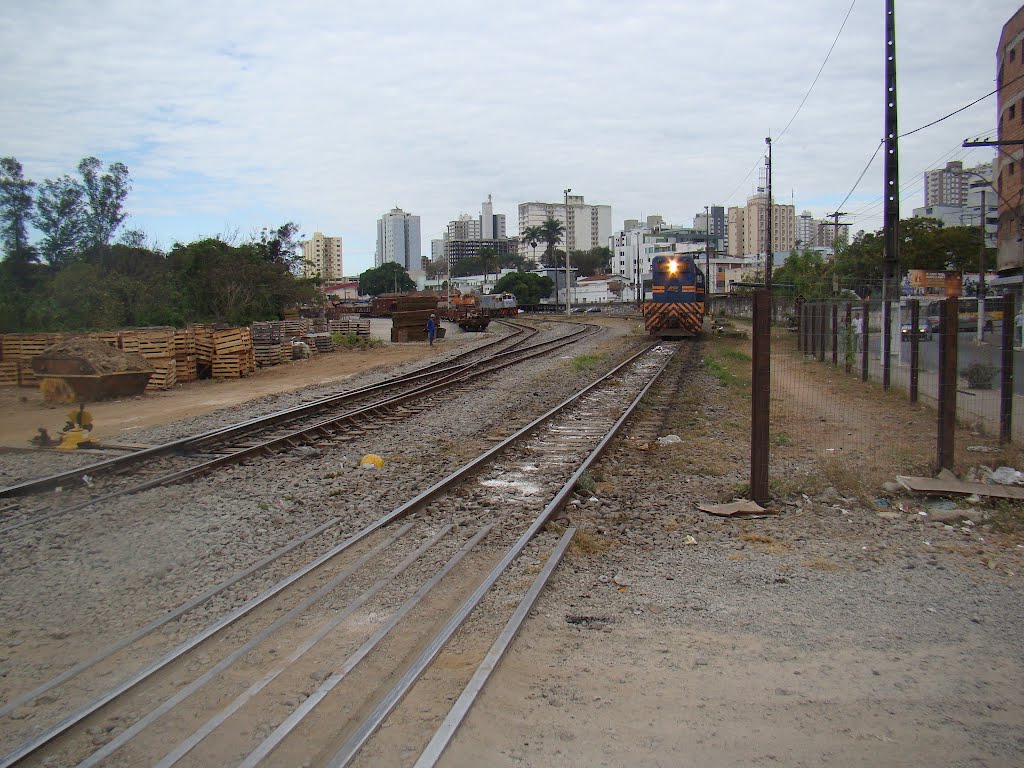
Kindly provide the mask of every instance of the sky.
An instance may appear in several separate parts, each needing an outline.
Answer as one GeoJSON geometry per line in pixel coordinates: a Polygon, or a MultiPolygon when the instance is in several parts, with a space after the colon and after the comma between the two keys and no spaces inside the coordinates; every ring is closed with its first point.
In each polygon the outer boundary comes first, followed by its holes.
{"type": "MultiPolygon", "coordinates": [[[[395,206],[421,216],[423,254],[459,213],[477,215],[488,194],[515,234],[519,202],[560,200],[567,186],[591,203],[611,204],[613,230],[626,219],[660,213],[670,223],[687,226],[706,204],[742,205],[758,184],[767,135],[773,136],[773,189],[776,199],[820,216],[836,209],[851,190],[883,135],[884,0],[849,0],[632,0],[550,0],[544,3],[315,0],[147,3],[136,0],[13,0],[0,8],[0,102],[5,110],[0,155],[16,157],[35,181],[72,172],[85,155],[128,165],[132,178],[127,227],[142,230],[163,248],[208,236],[245,236],[261,227],[296,221],[304,234],[342,235],[346,275],[372,267],[378,217],[395,206]],[[849,16],[817,83],[806,95],[848,12],[849,16]]],[[[995,88],[995,50],[1002,26],[1020,6],[1009,0],[896,0],[899,126],[903,134],[970,103],[995,88]]],[[[992,150],[961,148],[967,137],[995,135],[995,96],[900,143],[901,214],[923,204],[922,172],[958,159],[970,165],[991,160],[992,150]]],[[[844,205],[855,231],[881,228],[882,152],[844,205]]]]}

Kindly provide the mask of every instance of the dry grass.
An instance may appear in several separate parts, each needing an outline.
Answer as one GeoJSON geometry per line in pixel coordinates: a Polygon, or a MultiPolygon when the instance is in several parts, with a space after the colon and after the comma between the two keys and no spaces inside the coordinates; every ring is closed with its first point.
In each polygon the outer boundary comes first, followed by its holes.
{"type": "Polygon", "coordinates": [[[790,545],[784,542],[779,541],[770,536],[764,534],[753,532],[747,532],[740,536],[741,540],[750,544],[759,551],[764,553],[778,555],[788,552],[790,549],[790,545]]]}
{"type": "Polygon", "coordinates": [[[741,535],[741,540],[745,542],[751,543],[774,544],[776,540],[770,536],[764,534],[747,532],[741,535]]]}
{"type": "Polygon", "coordinates": [[[569,546],[568,553],[574,557],[579,558],[595,557],[602,554],[611,548],[612,542],[602,536],[592,532],[583,530],[577,530],[569,546]]]}

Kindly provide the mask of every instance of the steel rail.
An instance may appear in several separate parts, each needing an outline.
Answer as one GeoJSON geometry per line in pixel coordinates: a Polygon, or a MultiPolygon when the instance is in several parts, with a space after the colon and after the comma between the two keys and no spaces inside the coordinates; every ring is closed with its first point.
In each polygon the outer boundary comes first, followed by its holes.
{"type": "MultiPolygon", "coordinates": [[[[238,710],[344,621],[353,612],[401,572],[397,566],[394,570],[354,601],[313,635],[299,644],[282,664],[269,672],[206,722],[162,759],[154,768],[169,768],[177,763],[234,713],[238,710]]],[[[489,533],[493,526],[486,525],[457,551],[442,568],[439,573],[418,590],[417,594],[422,590],[420,597],[415,595],[406,602],[412,602],[411,608],[467,555],[489,533]]]]}
{"type": "Polygon", "coordinates": [[[135,642],[224,591],[230,587],[334,526],[340,523],[340,518],[332,518],[326,522],[288,543],[284,546],[240,572],[217,584],[161,616],[156,618],[134,632],[107,646],[91,657],[78,663],[32,690],[16,698],[0,708],[0,717],[6,716],[19,707],[37,698],[57,686],[108,658],[118,651],[135,642]]]}
{"type": "Polygon", "coordinates": [[[234,463],[259,453],[270,452],[283,444],[292,448],[292,441],[304,441],[311,433],[329,430],[346,421],[352,421],[361,417],[374,415],[377,410],[394,407],[452,385],[457,385],[547,353],[562,346],[568,346],[594,330],[592,325],[568,335],[519,349],[500,352],[484,360],[468,364],[455,372],[421,385],[413,389],[300,428],[206,461],[194,466],[159,476],[150,480],[64,507],[57,508],[46,514],[30,517],[5,526],[0,526],[0,535],[23,527],[87,508],[96,504],[202,475],[219,467],[234,463]],[[519,355],[498,364],[476,369],[481,365],[507,355],[519,355]]]}
{"type": "MultiPolygon", "coordinates": [[[[0,488],[0,498],[17,496],[54,487],[65,481],[77,479],[86,474],[94,475],[130,465],[146,459],[173,453],[214,440],[237,435],[310,412],[330,407],[341,401],[444,372],[445,368],[439,367],[461,368],[464,364],[451,365],[451,360],[430,365],[384,381],[331,395],[297,406],[229,425],[136,451],[126,455],[110,458],[74,469],[0,488]]],[[[480,347],[464,352],[460,357],[474,355],[480,347]]],[[[507,341],[510,337],[503,337],[485,346],[507,341]]],[[[525,328],[507,322],[512,328],[525,328]]]]}
{"type": "Polygon", "coordinates": [[[229,613],[145,668],[134,674],[90,703],[80,708],[41,734],[25,742],[0,759],[0,768],[8,768],[65,732],[91,714],[172,662],[178,657],[248,613],[308,573],[378,530],[412,513],[451,486],[473,473],[492,457],[523,439],[567,407],[598,387],[655,347],[657,343],[650,343],[598,379],[569,397],[472,460],[375,521],[368,524],[337,546],[229,613]]]}
{"type": "Polygon", "coordinates": [[[604,452],[666,367],[672,356],[669,356],[605,435],[524,533],[517,540],[474,592],[440,631],[377,706],[328,762],[329,768],[339,768],[348,765],[366,742],[400,702],[433,660],[512,562],[555,513],[565,504],[580,478],[604,452]]]}
{"type": "Polygon", "coordinates": [[[92,701],[82,706],[42,733],[28,740],[0,758],[0,768],[7,768],[25,758],[93,713],[173,662],[192,649],[249,613],[303,577],[351,547],[381,527],[379,520],[362,529],[344,541],[213,623],[142,669],[134,673],[92,701]]]}
{"type": "MultiPolygon", "coordinates": [[[[293,620],[336,588],[353,574],[392,545],[413,526],[414,522],[409,522],[393,536],[365,554],[361,558],[327,582],[261,631],[190,683],[138,720],[108,743],[79,763],[77,768],[93,768],[180,703],[204,687],[218,675],[258,646],[283,626],[293,620]]],[[[408,555],[386,575],[349,603],[332,622],[339,623],[352,614],[441,540],[452,531],[453,526],[449,524],[443,527],[433,536],[408,555]]],[[[271,677],[263,685],[269,684],[271,677]]]]}
{"type": "Polygon", "coordinates": [[[486,656],[415,764],[412,768],[433,768],[459,728],[479,694],[515,638],[568,547],[577,529],[571,527],[566,530],[542,569],[508,621],[486,656]]]}

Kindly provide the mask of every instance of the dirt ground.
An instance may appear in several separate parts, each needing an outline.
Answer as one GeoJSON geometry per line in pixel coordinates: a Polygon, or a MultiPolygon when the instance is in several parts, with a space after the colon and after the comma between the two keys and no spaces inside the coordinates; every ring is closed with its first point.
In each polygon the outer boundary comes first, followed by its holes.
{"type": "MultiPolygon", "coordinates": [[[[269,395],[295,390],[314,384],[341,382],[357,373],[381,366],[389,366],[444,353],[445,345],[431,347],[425,344],[396,344],[365,351],[337,352],[258,370],[255,374],[239,379],[208,379],[181,385],[172,390],[151,392],[135,398],[89,404],[88,409],[94,420],[94,434],[101,442],[122,443],[124,434],[136,429],[166,424],[269,395]]],[[[69,406],[52,404],[43,400],[37,388],[1,387],[0,392],[0,447],[26,448],[39,427],[46,427],[52,435],[58,433],[64,422],[69,406]]]]}

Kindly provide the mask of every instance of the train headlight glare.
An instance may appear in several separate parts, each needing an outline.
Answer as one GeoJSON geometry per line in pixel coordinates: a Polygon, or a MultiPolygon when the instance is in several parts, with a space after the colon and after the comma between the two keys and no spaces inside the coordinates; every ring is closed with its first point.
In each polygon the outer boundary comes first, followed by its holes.
{"type": "Polygon", "coordinates": [[[675,274],[678,270],[679,266],[677,260],[674,259],[669,261],[669,274],[675,274]]]}

